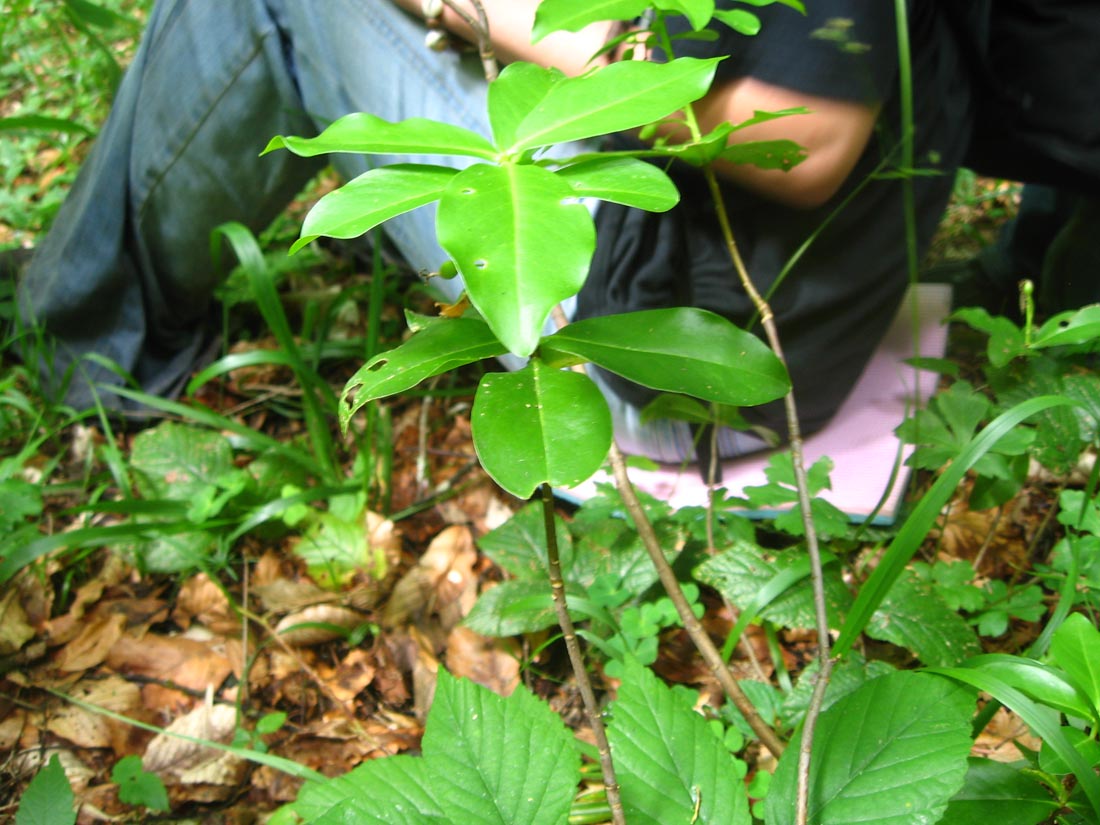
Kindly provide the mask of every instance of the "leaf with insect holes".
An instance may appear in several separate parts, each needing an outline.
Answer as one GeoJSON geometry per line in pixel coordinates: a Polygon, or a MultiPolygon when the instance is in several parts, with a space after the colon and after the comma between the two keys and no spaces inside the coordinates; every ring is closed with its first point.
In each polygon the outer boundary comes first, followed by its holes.
{"type": "Polygon", "coordinates": [[[464,169],[452,179],[440,202],[437,222],[439,242],[456,265],[463,278],[470,301],[503,344],[514,354],[528,357],[536,348],[551,310],[564,299],[576,294],[584,283],[595,247],[595,227],[588,209],[576,201],[575,193],[566,181],[540,166],[507,164],[499,166],[480,164],[464,169]]]}
{"type": "Polygon", "coordinates": [[[472,433],[475,449],[484,468],[503,489],[520,498],[529,498],[540,484],[570,487],[584,481],[597,471],[607,456],[612,437],[611,416],[602,393],[587,376],[573,372],[556,370],[535,359],[519,372],[489,374],[483,377],[476,392],[471,418],[472,433]]]}

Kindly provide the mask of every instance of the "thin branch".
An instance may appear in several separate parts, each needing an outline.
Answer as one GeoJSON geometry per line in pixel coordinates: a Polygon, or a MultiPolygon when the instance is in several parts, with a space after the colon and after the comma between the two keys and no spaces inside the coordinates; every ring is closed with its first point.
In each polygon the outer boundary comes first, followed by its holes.
{"type": "Polygon", "coordinates": [[[444,4],[457,14],[473,31],[486,80],[490,82],[494,81],[500,72],[491,40],[488,17],[480,0],[469,0],[475,10],[475,15],[472,15],[458,4],[457,0],[441,0],[444,4]]]}
{"type": "Polygon", "coordinates": [[[784,745],[772,728],[763,720],[726,665],[719,651],[696,617],[671,566],[661,550],[660,543],[628,477],[623,455],[613,443],[609,456],[618,490],[657,572],[663,587],[675,607],[687,633],[707,665],[719,682],[723,690],[746,720],[763,745],[777,758],[783,753],[784,745]]]}
{"type": "Polygon", "coordinates": [[[556,614],[585,707],[586,715],[593,731],[602,772],[607,800],[615,825],[625,825],[625,817],[609,744],[599,708],[588,674],[586,666],[569,612],[559,556],[552,488],[547,484],[542,484],[541,489],[548,560],[548,570],[556,614]]]}

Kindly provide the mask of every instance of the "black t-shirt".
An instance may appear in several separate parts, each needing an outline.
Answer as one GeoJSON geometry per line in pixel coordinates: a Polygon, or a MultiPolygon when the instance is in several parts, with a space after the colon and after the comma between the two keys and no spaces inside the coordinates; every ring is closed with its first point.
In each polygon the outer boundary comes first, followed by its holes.
{"type": "MultiPolygon", "coordinates": [[[[806,210],[790,208],[731,185],[725,187],[725,199],[741,254],[758,291],[769,293],[783,267],[811,236],[817,235],[770,298],[794,386],[804,430],[810,432],[824,425],[846,397],[891,321],[907,286],[906,230],[901,185],[896,177],[864,181],[873,171],[896,171],[899,161],[898,53],[893,3],[888,0],[807,0],[805,17],[780,3],[754,10],[763,21],[762,32],[751,38],[720,26],[717,41],[678,40],[677,55],[730,55],[718,67],[718,81],[750,75],[768,83],[815,95],[883,106],[875,136],[841,190],[823,207],[806,210]]],[[[579,297],[578,318],[656,307],[691,305],[719,312],[744,327],[755,313],[732,268],[703,179],[695,169],[672,169],[683,197],[670,213],[653,214],[604,202],[597,214],[597,247],[589,279],[579,297]]],[[[931,0],[911,0],[909,16],[914,100],[916,166],[923,172],[914,179],[918,244],[922,251],[939,223],[969,132],[967,84],[954,41],[931,0]]],[[[749,419],[786,433],[779,402],[744,412],[749,419]]],[[[615,376],[607,376],[617,392],[633,404],[644,405],[654,394],[615,376]]]]}

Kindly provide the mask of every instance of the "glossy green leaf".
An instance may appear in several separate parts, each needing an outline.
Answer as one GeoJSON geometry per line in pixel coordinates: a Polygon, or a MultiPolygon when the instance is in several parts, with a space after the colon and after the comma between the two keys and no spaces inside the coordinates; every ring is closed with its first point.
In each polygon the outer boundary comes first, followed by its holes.
{"type": "Polygon", "coordinates": [[[742,9],[717,10],[714,16],[728,27],[743,35],[754,36],[761,31],[761,21],[757,15],[742,9]]]}
{"type": "Polygon", "coordinates": [[[983,654],[969,659],[966,663],[967,667],[977,669],[994,675],[1009,685],[1020,690],[1031,698],[1066,714],[1085,720],[1091,719],[1094,712],[1084,694],[1068,680],[1066,674],[1055,668],[1032,659],[1004,654],[983,654]]]}
{"type": "Polygon", "coordinates": [[[483,377],[476,393],[471,418],[474,446],[485,470],[503,489],[520,498],[529,498],[540,484],[569,487],[584,481],[597,471],[607,456],[612,437],[610,412],[600,391],[590,379],[578,373],[553,369],[534,359],[524,369],[514,373],[489,374],[483,377]]]}
{"type": "Polygon", "coordinates": [[[695,713],[648,669],[631,660],[626,663],[626,674],[612,709],[608,735],[620,783],[626,821],[634,825],[665,825],[669,823],[725,823],[729,825],[748,825],[752,822],[742,779],[733,757],[700,714],[695,713]]]}
{"type": "Polygon", "coordinates": [[[1084,343],[1100,338],[1100,305],[1089,305],[1078,310],[1060,314],[1046,322],[1035,334],[1032,346],[1038,348],[1084,343]]]}
{"type": "Polygon", "coordinates": [[[501,71],[497,79],[489,85],[487,96],[488,114],[495,142],[499,147],[514,144],[517,127],[546,95],[553,86],[566,79],[566,75],[558,69],[544,67],[531,63],[520,61],[508,65],[501,71]]]}
{"type": "Polygon", "coordinates": [[[754,406],[782,397],[790,388],[786,370],[772,351],[756,337],[713,313],[693,307],[641,311],[589,319],[571,324],[543,340],[539,350],[550,364],[562,366],[583,361],[590,361],[639,384],[663,391],[687,394],[704,400],[737,406],[754,406]]]}
{"type": "Polygon", "coordinates": [[[1033,825],[1046,820],[1058,807],[1047,789],[1033,777],[1015,767],[991,760],[974,758],[969,761],[969,767],[963,787],[950,802],[940,825],[1033,825]]]}
{"type": "Polygon", "coordinates": [[[539,166],[506,164],[499,166],[480,164],[461,171],[452,180],[440,202],[437,222],[439,242],[455,263],[464,280],[469,299],[508,350],[520,356],[530,355],[537,345],[550,312],[561,301],[577,293],[584,282],[595,246],[594,224],[587,208],[576,202],[574,190],[552,172],[539,166]]]}
{"type": "Polygon", "coordinates": [[[532,35],[532,42],[536,43],[549,34],[556,31],[569,31],[576,32],[592,23],[605,20],[631,20],[639,16],[649,5],[648,0],[542,0],[537,9],[532,35]]]}
{"type": "MultiPolygon", "coordinates": [[[[544,586],[548,581],[549,569],[544,513],[541,504],[533,504],[523,508],[503,524],[481,537],[477,543],[481,552],[509,575],[521,579],[533,580],[544,586]]],[[[555,516],[559,561],[563,578],[569,582],[575,555],[572,535],[564,521],[559,516],[555,516]]]]}
{"type": "Polygon", "coordinates": [[[554,85],[540,103],[517,127],[515,141],[506,151],[514,157],[527,150],[558,143],[583,139],[635,128],[667,117],[705,94],[711,85],[718,59],[680,58],[667,63],[628,61],[615,63],[585,75],[567,79],[554,85]]]}
{"type": "Polygon", "coordinates": [[[277,136],[271,139],[262,154],[282,148],[302,157],[309,157],[336,152],[375,154],[457,155],[494,160],[499,153],[486,138],[466,128],[421,118],[412,118],[397,122],[390,122],[368,113],[352,113],[339,118],[315,137],[277,136]]]}
{"type": "Polygon", "coordinates": [[[693,30],[700,30],[706,27],[715,12],[715,0],[653,0],[653,4],[657,9],[685,15],[693,30]]]}
{"type": "Polygon", "coordinates": [[[339,413],[341,426],[345,429],[352,415],[368,402],[404,391],[433,376],[479,360],[503,354],[506,350],[483,322],[476,319],[435,319],[396,348],[378,354],[366,362],[348,381],[342,394],[339,413]]]}
{"type": "Polygon", "coordinates": [[[605,157],[588,160],[559,169],[556,174],[570,185],[577,196],[595,198],[653,212],[662,212],[672,208],[679,200],[679,191],[666,173],[656,166],[634,158],[624,157],[605,157]]]}
{"type": "Polygon", "coordinates": [[[502,582],[481,594],[462,623],[474,632],[485,636],[502,638],[536,632],[556,627],[558,622],[549,581],[545,577],[542,581],[528,580],[510,580],[502,582]]]}
{"type": "MultiPolygon", "coordinates": [[[[1069,725],[1062,725],[1061,730],[1067,740],[1088,764],[1095,768],[1100,767],[1100,744],[1086,732],[1069,725]]],[[[1072,769],[1066,762],[1055,750],[1045,745],[1040,749],[1039,764],[1043,771],[1053,775],[1063,776],[1072,773],[1072,769]]]]}
{"type": "MultiPolygon", "coordinates": [[[[948,803],[963,785],[970,748],[970,720],[975,704],[973,693],[948,680],[910,671],[900,671],[872,680],[838,701],[820,716],[814,738],[809,793],[809,821],[821,825],[848,825],[859,822],[873,822],[877,825],[903,825],[938,822],[948,803]]],[[[787,825],[794,822],[800,732],[781,758],[766,800],[768,825],[787,825]]]]}
{"type": "Polygon", "coordinates": [[[292,246],[290,252],[294,253],[318,237],[349,238],[357,237],[389,219],[437,200],[441,197],[448,183],[458,173],[454,168],[417,164],[397,164],[368,171],[322,197],[311,209],[304,221],[300,238],[292,246]]]}
{"type": "Polygon", "coordinates": [[[1094,709],[1100,708],[1100,632],[1083,614],[1075,613],[1067,617],[1054,635],[1051,647],[1051,653],[1055,661],[1092,704],[1094,709]]]}

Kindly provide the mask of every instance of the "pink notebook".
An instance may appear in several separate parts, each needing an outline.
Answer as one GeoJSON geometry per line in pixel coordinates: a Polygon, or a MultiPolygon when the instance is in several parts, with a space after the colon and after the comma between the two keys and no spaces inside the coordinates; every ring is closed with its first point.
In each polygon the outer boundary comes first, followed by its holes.
{"type": "MultiPolygon", "coordinates": [[[[804,440],[806,466],[825,455],[833,459],[832,488],[820,494],[856,521],[864,521],[889,489],[888,497],[873,523],[890,525],[896,518],[908,477],[908,467],[901,466],[892,486],[890,480],[900,450],[902,460],[912,452],[912,446],[902,446],[893,431],[918,401],[923,405],[937,387],[937,375],[908,366],[902,362],[914,356],[941,358],[945,352],[948,327],[943,323],[950,311],[951,289],[947,285],[923,284],[911,289],[887,333],[847,400],[827,427],[804,440]],[[914,352],[914,301],[919,325],[919,353],[914,352]]],[[[693,463],[685,467],[667,465],[655,470],[631,470],[631,479],[641,489],[677,507],[706,505],[707,489],[693,463]]],[[[723,462],[723,485],[731,495],[739,496],[743,488],[765,484],[768,452],[723,462]]],[[[602,472],[588,481],[563,493],[566,497],[584,501],[595,493],[595,482],[611,480],[609,475],[602,472]]]]}

